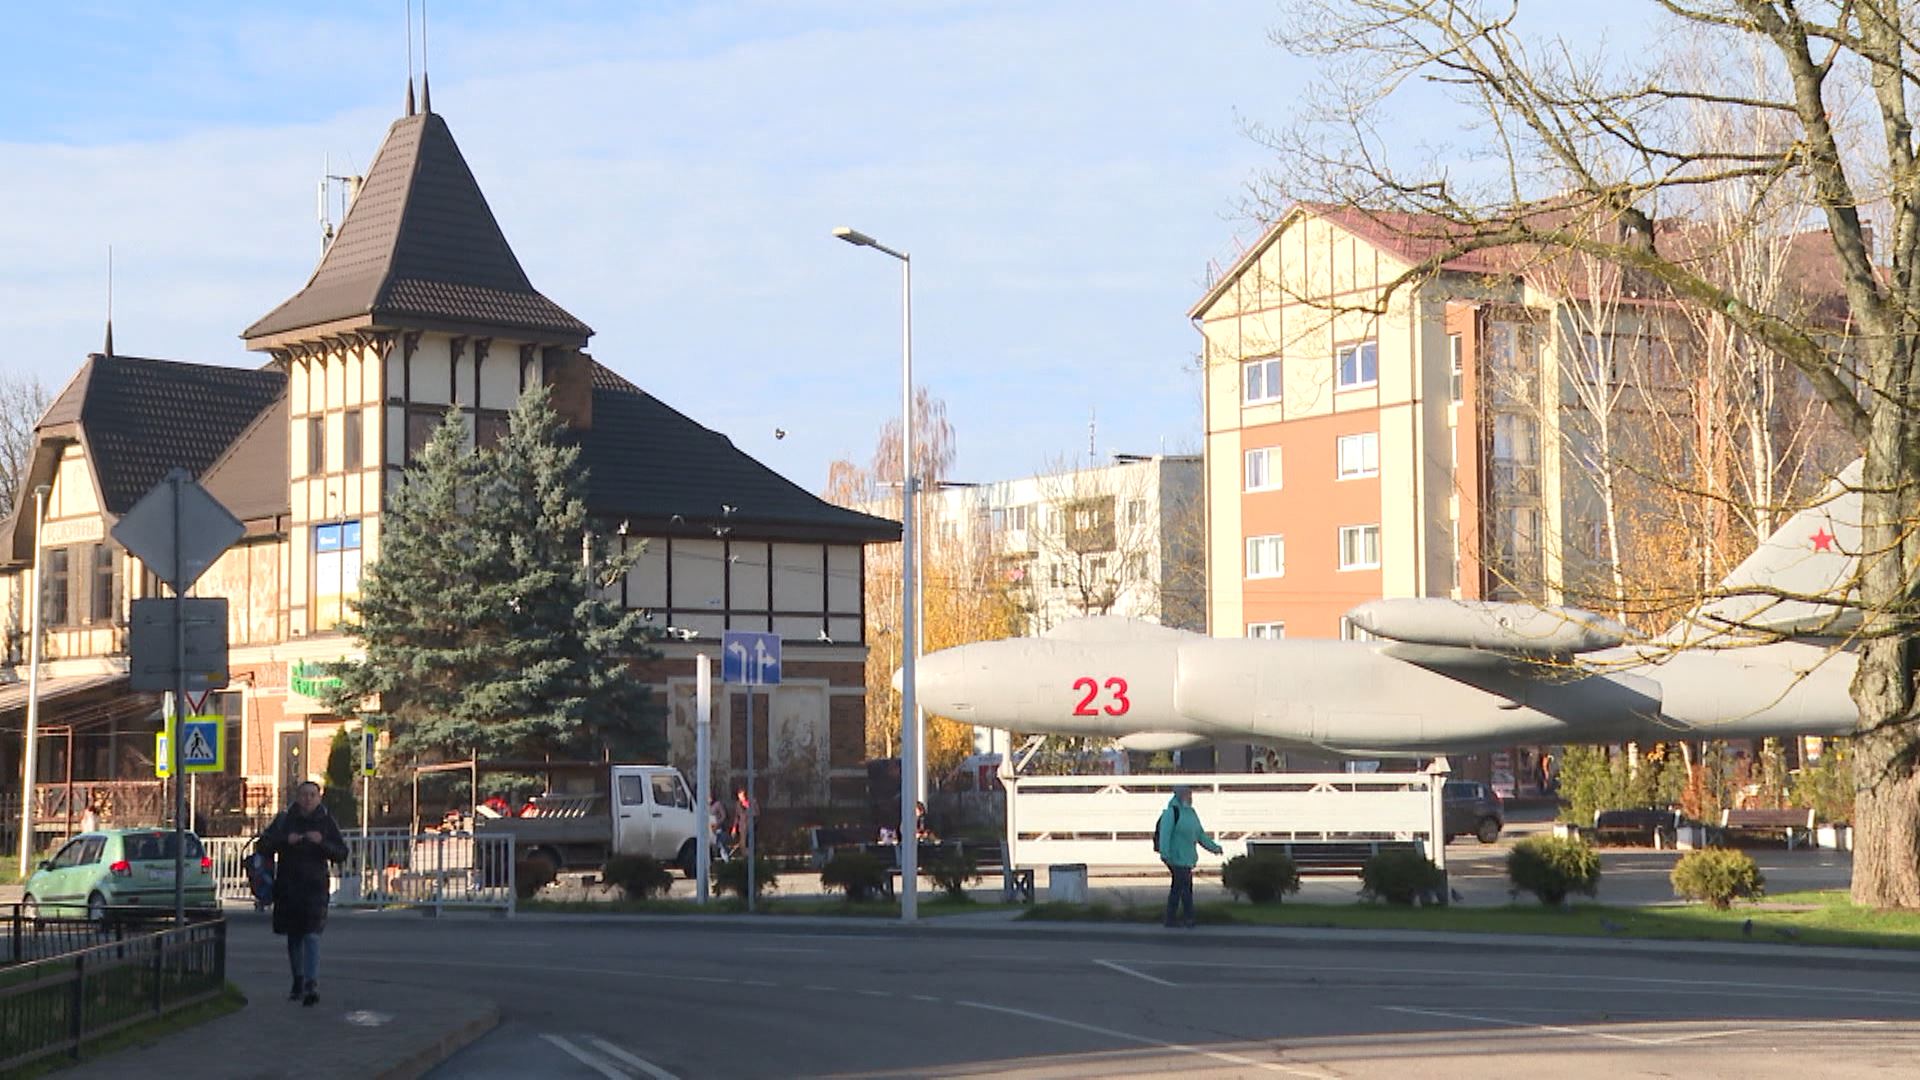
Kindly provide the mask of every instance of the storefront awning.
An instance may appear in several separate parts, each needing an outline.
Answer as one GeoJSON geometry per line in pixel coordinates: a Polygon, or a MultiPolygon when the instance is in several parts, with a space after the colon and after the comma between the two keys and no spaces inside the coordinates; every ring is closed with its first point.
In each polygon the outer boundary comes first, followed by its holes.
{"type": "MultiPolygon", "coordinates": [[[[81,676],[44,677],[39,681],[40,725],[48,727],[83,727],[117,721],[126,722],[150,716],[160,706],[160,694],[130,692],[129,678],[124,672],[81,676]]],[[[0,685],[0,732],[23,731],[30,687],[26,680],[0,685]]]]}

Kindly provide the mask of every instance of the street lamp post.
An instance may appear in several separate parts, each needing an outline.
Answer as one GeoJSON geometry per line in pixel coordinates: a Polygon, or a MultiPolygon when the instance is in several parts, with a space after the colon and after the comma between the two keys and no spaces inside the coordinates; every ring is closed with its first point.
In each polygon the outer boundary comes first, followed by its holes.
{"type": "Polygon", "coordinates": [[[30,577],[31,598],[29,622],[29,661],[27,713],[23,738],[23,775],[18,870],[23,879],[31,872],[30,862],[33,851],[33,811],[36,770],[42,613],[43,609],[41,539],[45,518],[45,504],[51,485],[41,484],[34,488],[34,555],[30,577]]]}
{"type": "Polygon", "coordinates": [[[857,246],[868,247],[897,259],[902,265],[903,334],[901,459],[902,463],[902,579],[901,583],[902,709],[901,815],[898,853],[901,873],[901,913],[903,921],[917,920],[917,809],[920,791],[919,774],[922,751],[915,691],[915,653],[917,649],[917,613],[915,484],[913,458],[913,403],[911,329],[911,263],[909,254],[894,250],[860,232],[844,226],[833,229],[833,236],[857,246]]]}

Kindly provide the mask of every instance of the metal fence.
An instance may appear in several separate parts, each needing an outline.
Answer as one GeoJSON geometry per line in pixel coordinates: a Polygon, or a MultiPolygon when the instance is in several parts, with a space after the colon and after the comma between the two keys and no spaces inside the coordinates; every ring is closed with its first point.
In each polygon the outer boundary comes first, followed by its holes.
{"type": "MultiPolygon", "coordinates": [[[[420,833],[375,829],[363,835],[357,831],[344,833],[350,851],[347,859],[333,867],[332,903],[347,907],[497,910],[510,916],[516,909],[516,872],[511,834],[420,833]]],[[[221,902],[228,906],[253,903],[243,863],[253,846],[252,838],[220,838],[206,841],[221,902]]]]}
{"type": "Polygon", "coordinates": [[[0,968],[0,1073],[62,1052],[78,1059],[86,1043],[128,1027],[219,996],[225,987],[226,921],[203,912],[183,926],[153,918],[153,913],[112,908],[102,921],[28,915],[19,904],[6,911],[8,963],[0,968]]]}

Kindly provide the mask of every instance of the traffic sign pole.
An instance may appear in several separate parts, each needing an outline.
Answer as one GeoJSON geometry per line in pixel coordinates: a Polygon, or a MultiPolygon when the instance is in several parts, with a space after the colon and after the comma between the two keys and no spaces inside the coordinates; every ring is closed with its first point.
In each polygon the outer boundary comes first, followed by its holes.
{"type": "Polygon", "coordinates": [[[188,478],[183,470],[171,470],[166,478],[172,489],[172,522],[174,557],[171,571],[175,628],[175,714],[183,720],[170,746],[173,768],[175,844],[174,907],[175,925],[184,925],[185,826],[185,789],[179,780],[184,774],[184,723],[186,696],[186,644],[183,600],[185,589],[180,568],[181,530],[181,482],[188,478]]]}
{"type": "Polygon", "coordinates": [[[712,853],[712,795],[710,787],[711,658],[703,651],[696,658],[696,801],[698,809],[696,848],[696,902],[704,906],[709,900],[710,868],[712,853]]]}

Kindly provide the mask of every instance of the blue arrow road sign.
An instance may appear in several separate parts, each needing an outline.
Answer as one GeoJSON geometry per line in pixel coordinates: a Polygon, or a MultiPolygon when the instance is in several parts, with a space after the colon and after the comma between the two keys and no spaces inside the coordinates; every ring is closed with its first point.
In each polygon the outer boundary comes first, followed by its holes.
{"type": "Polygon", "coordinates": [[[724,631],[722,645],[722,681],[728,684],[761,685],[778,685],[781,681],[781,639],[777,634],[741,631],[724,631]]]}

